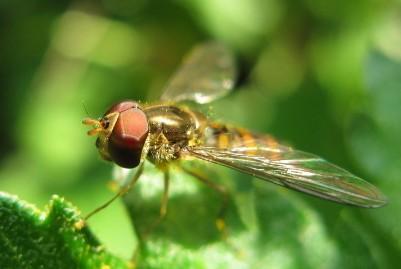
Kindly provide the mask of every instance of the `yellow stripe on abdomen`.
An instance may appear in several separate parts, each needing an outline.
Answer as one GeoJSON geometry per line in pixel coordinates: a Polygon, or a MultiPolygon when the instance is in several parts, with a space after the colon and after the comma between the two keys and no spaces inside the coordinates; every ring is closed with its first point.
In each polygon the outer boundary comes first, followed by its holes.
{"type": "Polygon", "coordinates": [[[245,129],[240,128],[236,128],[236,129],[239,134],[241,140],[241,144],[246,147],[248,148],[247,153],[251,155],[255,154],[257,150],[257,146],[256,141],[254,135],[247,130],[245,129]]]}
{"type": "Polygon", "coordinates": [[[223,149],[228,148],[229,144],[230,146],[230,141],[229,137],[227,133],[221,133],[223,134],[219,134],[218,139],[218,148],[223,149]]]}

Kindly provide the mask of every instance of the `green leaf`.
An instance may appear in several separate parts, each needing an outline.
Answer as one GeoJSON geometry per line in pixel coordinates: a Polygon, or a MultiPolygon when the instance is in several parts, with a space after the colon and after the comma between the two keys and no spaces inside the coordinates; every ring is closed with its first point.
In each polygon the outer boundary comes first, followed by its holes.
{"type": "MultiPolygon", "coordinates": [[[[139,268],[154,269],[175,268],[243,269],[286,268],[373,268],[381,262],[375,258],[380,255],[380,250],[374,249],[376,238],[366,238],[360,231],[367,223],[355,224],[357,219],[365,214],[363,210],[336,204],[303,195],[256,179],[252,181],[250,177],[223,168],[217,169],[218,173],[208,173],[211,180],[229,188],[231,199],[229,208],[225,218],[229,236],[224,240],[216,227],[215,222],[221,201],[218,193],[192,178],[176,170],[172,171],[168,209],[168,214],[142,245],[140,258],[138,262],[139,268]],[[367,251],[374,253],[373,257],[364,257],[367,251]]],[[[163,190],[163,181],[160,175],[149,165],[135,187],[124,199],[135,225],[137,234],[143,235],[156,219],[159,213],[161,195],[163,190]]]]}
{"type": "Polygon", "coordinates": [[[4,269],[9,269],[22,268],[26,269],[49,268],[69,269],[74,268],[98,268],[102,269],[113,268],[128,268],[128,263],[106,252],[102,246],[93,235],[87,227],[78,227],[82,220],[77,209],[60,197],[55,195],[50,201],[45,211],[41,211],[26,202],[4,192],[0,192],[0,267],[4,269]]]}
{"type": "Polygon", "coordinates": [[[401,244],[400,238],[401,234],[400,218],[393,212],[401,212],[401,202],[399,192],[401,185],[400,179],[401,175],[400,143],[401,129],[399,107],[401,100],[401,62],[396,58],[392,58],[380,51],[374,50],[367,55],[365,70],[366,97],[369,101],[361,111],[353,117],[348,130],[351,149],[354,156],[374,184],[378,186],[386,195],[389,201],[387,206],[374,215],[372,211],[368,211],[374,218],[375,227],[374,234],[381,239],[383,251],[387,257],[383,259],[389,264],[393,264],[400,260],[401,244]]]}

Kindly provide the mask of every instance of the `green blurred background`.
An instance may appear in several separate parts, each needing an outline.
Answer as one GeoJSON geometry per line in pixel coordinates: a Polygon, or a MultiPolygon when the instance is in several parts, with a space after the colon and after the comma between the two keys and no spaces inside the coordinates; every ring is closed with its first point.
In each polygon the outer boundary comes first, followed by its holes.
{"type": "MultiPolygon", "coordinates": [[[[62,1],[0,1],[0,136],[0,190],[14,194],[43,208],[53,193],[63,195],[86,213],[112,195],[106,184],[111,177],[111,165],[100,160],[92,139],[85,135],[87,128],[79,123],[86,115],[83,102],[93,117],[100,116],[110,104],[120,99],[157,100],[164,85],[179,63],[183,55],[196,43],[212,39],[222,40],[236,53],[243,82],[231,95],[210,105],[209,111],[216,119],[244,126],[260,132],[268,132],[294,147],[320,155],[377,185],[389,198],[389,204],[384,208],[372,210],[345,207],[265,184],[258,203],[269,213],[260,220],[259,227],[272,232],[264,238],[268,251],[259,258],[271,268],[393,268],[401,259],[401,139],[401,2],[372,0],[342,1],[214,0],[147,1],[143,0],[62,1]]],[[[112,252],[128,258],[135,240],[129,219],[120,200],[91,220],[91,227],[112,252]]],[[[248,184],[238,183],[237,192],[247,192],[248,184]]],[[[236,175],[235,181],[250,182],[246,176],[236,175]]]]}

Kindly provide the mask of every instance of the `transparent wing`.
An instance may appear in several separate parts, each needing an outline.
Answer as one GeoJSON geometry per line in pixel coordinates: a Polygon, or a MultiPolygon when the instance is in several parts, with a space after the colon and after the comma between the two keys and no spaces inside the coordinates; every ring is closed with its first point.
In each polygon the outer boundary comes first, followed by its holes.
{"type": "MultiPolygon", "coordinates": [[[[379,207],[386,204],[387,199],[376,187],[343,169],[315,155],[297,150],[278,144],[271,138],[258,136],[260,137],[246,140],[243,139],[225,148],[219,148],[211,143],[201,146],[191,147],[187,148],[190,155],[215,163],[221,164],[283,186],[326,199],[341,203],[364,207],[379,207]]],[[[217,141],[210,138],[209,141],[217,141]]]]}
{"type": "Polygon", "coordinates": [[[233,88],[236,77],[236,71],[234,58],[230,51],[220,43],[210,42],[196,46],[185,58],[181,66],[173,76],[169,82],[162,95],[160,100],[169,101],[179,101],[190,100],[202,104],[210,102],[228,93],[233,88]]]}

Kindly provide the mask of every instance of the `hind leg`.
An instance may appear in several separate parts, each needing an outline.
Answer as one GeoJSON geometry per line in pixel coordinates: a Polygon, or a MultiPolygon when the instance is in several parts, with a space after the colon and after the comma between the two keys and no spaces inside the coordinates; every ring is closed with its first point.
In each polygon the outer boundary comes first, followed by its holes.
{"type": "Polygon", "coordinates": [[[222,198],[222,202],[219,210],[217,216],[216,221],[215,223],[217,228],[224,238],[228,237],[227,236],[227,232],[226,225],[224,219],[228,206],[229,198],[229,194],[225,187],[214,182],[209,179],[204,175],[194,170],[189,169],[184,167],[181,167],[181,169],[193,177],[197,179],[207,186],[219,193],[222,198]]]}

